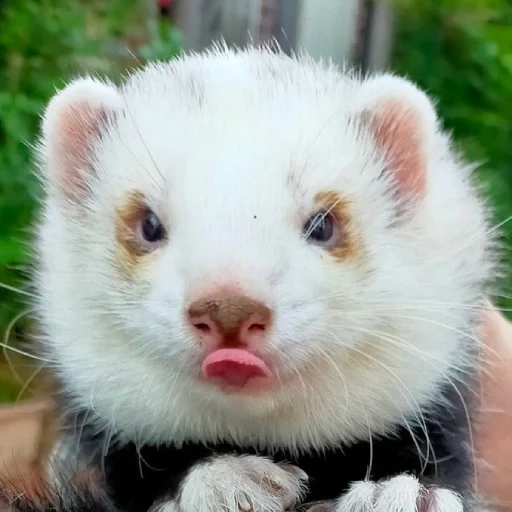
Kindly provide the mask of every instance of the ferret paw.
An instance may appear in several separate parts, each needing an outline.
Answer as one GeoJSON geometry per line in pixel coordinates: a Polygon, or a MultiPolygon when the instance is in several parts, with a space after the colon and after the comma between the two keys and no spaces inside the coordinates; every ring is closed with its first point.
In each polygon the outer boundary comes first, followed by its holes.
{"type": "Polygon", "coordinates": [[[436,487],[426,487],[420,484],[417,478],[407,475],[401,475],[385,481],[374,482],[364,481],[354,483],[351,488],[337,503],[335,512],[463,512],[463,502],[457,494],[447,489],[436,487]]]}
{"type": "Polygon", "coordinates": [[[167,509],[176,512],[282,512],[297,504],[303,496],[306,490],[307,474],[295,466],[284,464],[277,464],[266,458],[254,456],[219,456],[193,468],[185,479],[173,508],[167,509]]]}

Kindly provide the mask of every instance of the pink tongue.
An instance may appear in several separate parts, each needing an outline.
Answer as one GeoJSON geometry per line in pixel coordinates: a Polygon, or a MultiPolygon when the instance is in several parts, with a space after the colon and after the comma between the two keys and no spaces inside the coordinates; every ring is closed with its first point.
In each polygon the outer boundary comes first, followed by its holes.
{"type": "Polygon", "coordinates": [[[202,365],[202,371],[205,378],[210,379],[218,378],[222,379],[225,383],[233,386],[242,387],[252,378],[259,377],[269,377],[271,373],[267,365],[261,359],[247,351],[242,349],[219,349],[208,356],[204,361],[202,365]]]}

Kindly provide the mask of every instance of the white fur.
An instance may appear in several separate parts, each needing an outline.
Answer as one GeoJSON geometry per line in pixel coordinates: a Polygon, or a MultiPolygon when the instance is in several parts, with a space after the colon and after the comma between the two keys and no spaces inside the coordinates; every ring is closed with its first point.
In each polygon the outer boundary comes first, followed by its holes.
{"type": "MultiPolygon", "coordinates": [[[[92,193],[80,204],[68,203],[50,192],[45,200],[38,243],[41,264],[38,276],[40,316],[47,336],[48,352],[77,405],[91,407],[111,431],[140,443],[221,439],[255,445],[284,445],[301,450],[367,438],[370,432],[386,433],[399,421],[418,422],[417,407],[435,399],[438,386],[453,375],[452,368],[464,366],[465,347],[472,347],[471,326],[491,265],[485,212],[470,183],[470,172],[451,153],[447,137],[438,131],[432,106],[426,96],[409,83],[391,76],[370,77],[363,83],[356,77],[302,57],[293,59],[262,50],[231,51],[218,49],[165,64],[156,64],[134,74],[122,87],[103,89],[84,81],[83,87],[119,114],[116,126],[109,127],[94,155],[97,177],[91,179],[92,193]],[[256,395],[227,395],[197,379],[204,354],[184,321],[184,310],[191,297],[236,280],[249,295],[270,305],[277,316],[267,345],[260,349],[282,381],[273,392],[256,395]],[[383,164],[379,147],[350,120],[389,94],[420,110],[420,132],[428,143],[427,193],[411,218],[396,222],[396,203],[385,179],[378,180],[383,164]],[[169,241],[129,279],[115,260],[115,207],[130,190],[141,190],[169,230],[169,241]],[[316,209],[313,199],[317,193],[333,190],[349,199],[361,247],[360,258],[341,262],[302,239],[301,226],[316,209]]],[[[48,108],[40,156],[43,177],[47,180],[57,171],[49,165],[58,110],[74,99],[65,89],[48,108]]]]}
{"type": "Polygon", "coordinates": [[[363,481],[355,483],[346,495],[339,500],[335,512],[419,512],[463,512],[463,505],[459,496],[451,491],[443,488],[437,488],[429,489],[421,485],[415,477],[406,475],[401,475],[382,482],[376,483],[369,481],[363,481]],[[426,500],[427,506],[418,508],[422,500],[426,500]]]}
{"type": "Polygon", "coordinates": [[[304,494],[307,475],[297,467],[285,464],[278,465],[265,458],[254,456],[221,456],[196,466],[189,472],[182,485],[177,499],[160,505],[155,509],[161,512],[214,512],[220,510],[227,512],[281,512],[299,503],[304,494]]]}

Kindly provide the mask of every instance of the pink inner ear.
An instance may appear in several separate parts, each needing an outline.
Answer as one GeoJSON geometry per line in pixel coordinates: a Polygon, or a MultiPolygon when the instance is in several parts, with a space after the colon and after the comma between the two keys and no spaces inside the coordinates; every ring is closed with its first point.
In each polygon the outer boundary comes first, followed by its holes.
{"type": "Polygon", "coordinates": [[[108,121],[108,114],[101,106],[92,105],[85,101],[76,103],[61,114],[59,122],[59,138],[56,149],[57,165],[61,175],[60,179],[66,193],[73,195],[82,192],[86,187],[86,175],[92,171],[93,161],[91,157],[94,150],[94,145],[101,135],[102,130],[108,121]]]}
{"type": "Polygon", "coordinates": [[[423,149],[420,118],[418,112],[397,100],[390,100],[379,106],[369,115],[371,126],[378,145],[384,150],[390,169],[394,174],[399,189],[405,193],[413,195],[421,195],[426,189],[426,160],[423,149]]]}

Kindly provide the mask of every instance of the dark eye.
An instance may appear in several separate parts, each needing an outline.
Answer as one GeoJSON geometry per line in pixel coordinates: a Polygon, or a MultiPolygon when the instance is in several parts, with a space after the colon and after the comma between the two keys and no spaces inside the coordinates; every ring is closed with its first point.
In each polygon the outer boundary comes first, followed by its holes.
{"type": "Polygon", "coordinates": [[[303,228],[305,239],[320,244],[324,244],[330,241],[335,236],[335,221],[332,215],[328,212],[323,211],[311,216],[305,224],[303,228]]]}
{"type": "Polygon", "coordinates": [[[160,241],[165,238],[166,235],[165,230],[162,224],[156,215],[149,209],[147,209],[144,215],[142,222],[142,233],[143,237],[147,242],[154,243],[160,241]]]}

